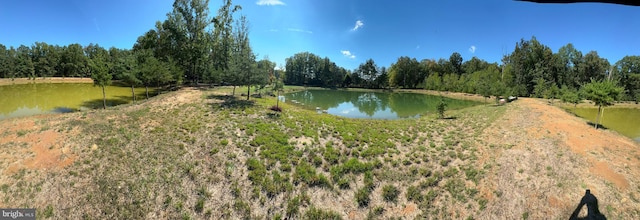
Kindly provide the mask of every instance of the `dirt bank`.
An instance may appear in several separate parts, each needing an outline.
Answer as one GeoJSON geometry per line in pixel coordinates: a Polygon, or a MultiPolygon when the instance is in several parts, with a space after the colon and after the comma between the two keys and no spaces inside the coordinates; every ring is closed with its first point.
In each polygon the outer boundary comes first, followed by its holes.
{"type": "Polygon", "coordinates": [[[60,77],[50,77],[46,78],[36,78],[35,80],[31,80],[27,78],[4,79],[0,79],[0,86],[3,85],[24,84],[35,83],[93,83],[93,80],[90,78],[76,78],[64,77],[66,78],[60,77]]]}
{"type": "Polygon", "coordinates": [[[492,168],[481,187],[490,204],[482,215],[483,218],[497,219],[502,218],[513,219],[527,216],[533,219],[545,219],[566,218],[575,209],[586,188],[590,189],[599,199],[600,210],[611,219],[632,219],[638,217],[640,204],[638,191],[640,176],[640,154],[637,143],[613,131],[603,130],[596,130],[584,120],[576,117],[542,100],[523,98],[511,104],[504,116],[493,126],[486,130],[481,139],[479,149],[484,149],[483,155],[492,168]]]}

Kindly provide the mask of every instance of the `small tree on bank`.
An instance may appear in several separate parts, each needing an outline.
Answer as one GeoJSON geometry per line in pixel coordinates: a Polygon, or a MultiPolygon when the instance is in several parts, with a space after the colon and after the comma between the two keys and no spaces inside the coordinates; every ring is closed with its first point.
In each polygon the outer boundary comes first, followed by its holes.
{"type": "Polygon", "coordinates": [[[91,77],[94,82],[94,86],[99,86],[102,88],[103,98],[103,108],[106,109],[106,96],[105,87],[111,84],[112,75],[110,74],[109,73],[109,69],[107,63],[100,60],[92,60],[90,65],[91,71],[91,77]]]}
{"type": "Polygon", "coordinates": [[[624,89],[618,86],[615,82],[607,80],[603,81],[597,81],[592,79],[590,83],[583,85],[582,89],[586,98],[594,102],[594,104],[598,106],[598,111],[595,126],[593,126],[597,129],[600,122],[602,111],[604,107],[613,105],[613,103],[619,99],[624,89]]]}
{"type": "Polygon", "coordinates": [[[441,97],[441,99],[437,106],[436,105],[436,109],[438,116],[438,118],[442,119],[444,118],[447,105],[447,104],[444,99],[444,97],[441,97]]]}

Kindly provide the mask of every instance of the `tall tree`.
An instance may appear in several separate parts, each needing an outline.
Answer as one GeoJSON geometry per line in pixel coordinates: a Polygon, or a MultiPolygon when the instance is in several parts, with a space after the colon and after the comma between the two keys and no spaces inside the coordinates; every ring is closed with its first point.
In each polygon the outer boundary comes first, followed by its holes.
{"type": "Polygon", "coordinates": [[[89,64],[91,72],[91,77],[93,80],[95,86],[99,86],[102,88],[103,98],[103,108],[106,109],[106,96],[105,87],[111,84],[112,75],[109,72],[109,66],[107,62],[105,57],[95,57],[89,61],[89,64]]]}
{"type": "Polygon", "coordinates": [[[596,51],[591,51],[584,56],[584,61],[579,67],[579,72],[578,76],[579,78],[579,82],[584,83],[588,82],[591,79],[601,80],[605,78],[609,71],[610,63],[604,58],[599,57],[596,51]]]}
{"type": "Polygon", "coordinates": [[[168,18],[170,26],[169,30],[174,37],[176,37],[177,48],[173,48],[179,50],[178,54],[182,65],[186,72],[188,80],[197,84],[203,77],[203,73],[206,71],[204,63],[209,60],[210,43],[210,39],[207,34],[208,29],[211,25],[213,20],[208,15],[209,11],[208,6],[210,0],[176,0],[173,4],[173,11],[168,14],[168,18]],[[184,41],[177,41],[177,39],[184,39],[184,41]]]}
{"type": "Polygon", "coordinates": [[[414,58],[410,58],[405,56],[401,56],[394,64],[391,65],[389,72],[389,81],[392,86],[401,86],[404,88],[414,88],[425,78],[421,78],[422,75],[421,72],[425,71],[421,66],[421,64],[414,58]]]}
{"type": "Polygon", "coordinates": [[[16,70],[18,75],[22,77],[27,77],[30,79],[34,78],[33,79],[35,80],[35,70],[31,57],[31,49],[26,46],[22,45],[17,48],[16,53],[17,51],[16,61],[17,59],[16,66],[16,70]]]}
{"type": "Polygon", "coordinates": [[[84,54],[83,47],[79,44],[71,44],[63,48],[63,54],[62,52],[59,68],[61,68],[57,70],[63,77],[67,76],[72,77],[86,77],[86,69],[88,62],[87,58],[84,54]]]}
{"type": "Polygon", "coordinates": [[[640,101],[640,56],[625,56],[619,61],[615,63],[613,74],[613,78],[620,81],[621,85],[625,88],[625,99],[630,100],[640,101]]]}
{"type": "Polygon", "coordinates": [[[230,69],[233,44],[233,14],[242,8],[238,5],[234,6],[233,5],[231,0],[224,0],[223,5],[219,8],[217,16],[213,20],[214,24],[214,28],[211,34],[213,51],[210,56],[210,60],[216,73],[225,72],[230,69]]]}
{"type": "Polygon", "coordinates": [[[251,48],[248,36],[249,30],[248,22],[245,16],[241,16],[241,18],[236,21],[236,26],[234,27],[233,38],[234,39],[231,59],[232,61],[232,66],[226,78],[233,84],[235,94],[235,86],[247,85],[247,101],[250,97],[250,86],[256,82],[255,71],[255,67],[256,63],[255,58],[256,57],[251,48]]]}
{"type": "Polygon", "coordinates": [[[459,75],[462,73],[463,69],[462,70],[463,59],[460,53],[457,52],[453,52],[449,59],[449,63],[451,66],[451,73],[455,73],[459,75]]]}
{"type": "Polygon", "coordinates": [[[598,111],[595,126],[596,130],[600,123],[601,113],[604,107],[613,105],[613,103],[619,99],[624,89],[621,87],[617,86],[615,82],[608,80],[603,80],[597,81],[591,78],[591,82],[583,85],[582,90],[586,97],[588,99],[594,102],[594,104],[598,106],[598,111]]]}
{"type": "Polygon", "coordinates": [[[378,68],[374,61],[372,59],[368,59],[365,63],[360,64],[358,68],[355,72],[359,73],[359,74],[363,79],[365,81],[366,87],[372,88],[371,87],[373,86],[374,82],[378,75],[378,68]]]}
{"type": "Polygon", "coordinates": [[[573,88],[578,88],[583,83],[578,75],[578,67],[582,65],[583,61],[583,56],[581,52],[574,48],[574,46],[570,43],[562,47],[561,47],[556,55],[556,62],[557,80],[556,82],[561,85],[566,85],[573,88]]]}

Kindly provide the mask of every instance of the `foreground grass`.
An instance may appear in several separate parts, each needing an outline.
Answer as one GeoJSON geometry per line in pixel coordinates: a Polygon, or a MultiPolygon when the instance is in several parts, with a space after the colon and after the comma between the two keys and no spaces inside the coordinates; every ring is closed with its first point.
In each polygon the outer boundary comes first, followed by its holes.
{"type": "Polygon", "coordinates": [[[487,201],[478,192],[477,186],[486,169],[478,160],[477,150],[473,147],[482,131],[504,112],[504,107],[479,106],[447,113],[456,119],[439,120],[429,115],[417,119],[397,120],[369,120],[347,119],[300,109],[281,103],[285,110],[277,115],[267,109],[276,103],[273,97],[246,100],[242,97],[228,97],[230,89],[201,90],[193,101],[175,105],[156,104],[156,100],[173,94],[164,94],[141,104],[88,113],[76,113],[66,116],[66,121],[50,127],[59,130],[77,129],[79,133],[67,141],[78,158],[74,164],[60,171],[53,172],[22,170],[13,176],[13,181],[3,184],[1,194],[5,203],[21,207],[37,207],[46,217],[63,218],[133,219],[165,218],[266,219],[302,218],[311,219],[423,217],[442,219],[462,219],[475,216],[486,206],[487,201]]]}

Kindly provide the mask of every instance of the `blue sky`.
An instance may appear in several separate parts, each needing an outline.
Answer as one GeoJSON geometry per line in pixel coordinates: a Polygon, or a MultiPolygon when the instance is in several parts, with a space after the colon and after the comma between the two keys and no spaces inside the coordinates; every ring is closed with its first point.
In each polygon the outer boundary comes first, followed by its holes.
{"type": "MultiPolygon", "coordinates": [[[[379,0],[237,0],[233,3],[243,5],[241,13],[247,16],[250,23],[250,36],[253,47],[259,58],[267,56],[279,65],[284,65],[285,58],[299,52],[309,51],[322,57],[326,56],[347,69],[353,69],[370,57],[380,66],[388,66],[403,55],[422,59],[448,58],[452,52],[460,52],[466,61],[474,56],[492,62],[499,62],[502,56],[513,51],[516,43],[522,38],[529,39],[533,36],[556,52],[561,46],[571,43],[584,53],[594,49],[603,57],[614,63],[626,55],[640,55],[640,7],[591,3],[569,4],[539,4],[506,0],[391,1],[379,0]]],[[[155,21],[165,19],[172,6],[172,0],[21,0],[17,1],[4,1],[0,7],[0,43],[8,46],[29,45],[37,41],[60,45],[97,43],[104,47],[131,48],[138,36],[154,27],[155,21]]],[[[213,17],[223,0],[211,0],[210,7],[213,17]]]]}

